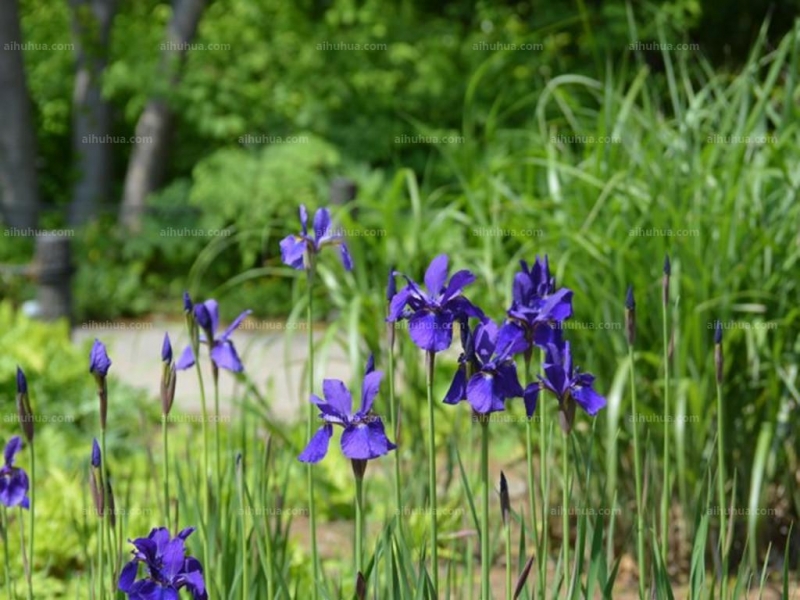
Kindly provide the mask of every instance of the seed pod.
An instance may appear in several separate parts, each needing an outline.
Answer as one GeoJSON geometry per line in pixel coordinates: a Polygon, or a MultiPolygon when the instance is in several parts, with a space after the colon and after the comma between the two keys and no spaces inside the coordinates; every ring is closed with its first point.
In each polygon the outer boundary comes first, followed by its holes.
{"type": "Polygon", "coordinates": [[[723,374],[724,363],[722,341],[722,329],[721,322],[717,320],[715,328],[715,335],[714,339],[715,343],[715,370],[716,380],[718,384],[722,384],[724,372],[723,374]]]}
{"type": "Polygon", "coordinates": [[[21,427],[26,438],[29,443],[33,443],[34,433],[34,421],[30,404],[26,377],[20,367],[17,367],[17,388],[16,403],[18,416],[21,427]]]}
{"type": "Polygon", "coordinates": [[[671,274],[671,266],[668,254],[665,258],[663,270],[662,289],[662,301],[664,306],[667,306],[669,302],[670,280],[671,274]]]}
{"type": "Polygon", "coordinates": [[[625,305],[626,309],[625,317],[626,325],[626,334],[628,345],[633,346],[635,339],[636,320],[635,319],[635,301],[633,287],[629,286],[627,290],[625,305]]]}
{"type": "Polygon", "coordinates": [[[501,513],[504,526],[509,525],[508,517],[510,513],[510,500],[507,481],[503,472],[501,470],[500,485],[500,497],[501,513]]]}

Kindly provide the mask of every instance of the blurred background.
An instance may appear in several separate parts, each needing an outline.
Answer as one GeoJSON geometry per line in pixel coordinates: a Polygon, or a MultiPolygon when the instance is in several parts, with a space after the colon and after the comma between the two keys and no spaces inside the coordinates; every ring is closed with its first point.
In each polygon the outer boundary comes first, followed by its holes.
{"type": "MultiPolygon", "coordinates": [[[[559,283],[575,290],[574,352],[617,408],[598,419],[597,459],[606,462],[610,479],[597,494],[631,502],[630,460],[620,404],[627,394],[622,300],[628,283],[637,289],[642,410],[655,416],[661,412],[661,268],[666,253],[673,259],[673,281],[669,305],[676,412],[676,519],[690,529],[709,482],[702,480],[713,454],[714,426],[726,427],[737,499],[754,510],[765,506],[773,512],[739,521],[760,539],[750,559],[793,538],[791,560],[800,562],[800,535],[788,527],[800,513],[800,439],[797,434],[800,342],[800,124],[798,0],[553,1],[516,2],[353,0],[133,0],[3,0],[0,15],[0,322],[2,399],[12,402],[14,364],[27,364],[42,404],[84,397],[75,431],[93,428],[91,384],[83,375],[85,356],[69,339],[84,324],[170,323],[180,330],[183,291],[220,300],[225,323],[248,307],[260,323],[302,316],[303,291],[280,261],[278,241],[298,229],[297,206],[332,206],[335,219],[345,229],[357,269],[345,274],[334,259],[322,265],[317,315],[330,326],[325,338],[345,366],[380,348],[388,264],[419,278],[432,256],[446,251],[458,268],[471,268],[479,277],[471,293],[494,318],[502,318],[518,261],[547,253],[559,283]],[[725,324],[728,423],[714,423],[713,321],[725,324]],[[68,316],[52,325],[28,318],[68,316]]],[[[159,336],[135,349],[154,364],[151,391],[157,389],[159,336]]],[[[131,386],[131,424],[147,412],[147,394],[131,386]]],[[[248,369],[266,399],[274,391],[258,363],[248,369]]],[[[409,396],[415,394],[415,354],[408,353],[409,396]]],[[[686,569],[686,547],[676,547],[674,570],[686,569]]],[[[415,428],[423,417],[410,405],[406,427],[415,428]]],[[[658,449],[661,425],[652,425],[647,440],[658,449]]],[[[443,361],[442,387],[454,365],[443,361]]],[[[116,442],[122,450],[127,434],[121,428],[116,442]]]]}

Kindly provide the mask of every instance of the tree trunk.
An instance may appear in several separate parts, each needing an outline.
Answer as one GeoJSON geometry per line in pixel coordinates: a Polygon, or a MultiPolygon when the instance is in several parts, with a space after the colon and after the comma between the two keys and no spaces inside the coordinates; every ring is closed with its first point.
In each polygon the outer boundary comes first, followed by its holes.
{"type": "Polygon", "coordinates": [[[165,96],[172,92],[179,83],[188,43],[193,39],[200,17],[205,6],[205,0],[173,0],[173,12],[167,30],[167,40],[163,45],[159,68],[160,78],[167,82],[164,96],[156,95],[149,100],[137,123],[135,134],[137,138],[129,162],[124,185],[123,199],[119,217],[122,226],[134,231],[139,230],[148,195],[158,188],[163,180],[169,145],[174,123],[174,114],[165,96]]]}
{"type": "Polygon", "coordinates": [[[70,0],[72,33],[75,44],[76,72],[73,99],[72,145],[78,178],[73,185],[72,200],[69,211],[69,221],[71,225],[81,225],[95,215],[99,206],[109,198],[112,185],[112,176],[111,107],[101,94],[101,78],[107,65],[110,31],[116,9],[116,0],[70,0]]]}
{"type": "Polygon", "coordinates": [[[0,175],[0,206],[3,222],[9,226],[23,228],[34,227],[38,224],[39,204],[36,167],[36,139],[23,62],[23,46],[17,0],[3,0],[3,7],[0,11],[0,175]]]}

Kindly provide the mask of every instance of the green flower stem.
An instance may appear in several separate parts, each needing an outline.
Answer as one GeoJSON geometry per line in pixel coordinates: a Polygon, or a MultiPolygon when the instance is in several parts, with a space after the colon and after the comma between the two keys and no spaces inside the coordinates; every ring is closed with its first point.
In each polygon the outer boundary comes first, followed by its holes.
{"type": "Polygon", "coordinates": [[[249,557],[247,552],[246,519],[247,519],[245,490],[243,466],[240,465],[238,481],[238,488],[240,515],[240,529],[242,561],[242,600],[247,600],[249,596],[248,583],[248,568],[249,557]]]}
{"type": "Polygon", "coordinates": [[[4,505],[2,508],[2,524],[3,544],[4,554],[5,576],[5,581],[8,600],[13,600],[16,594],[12,594],[9,557],[8,536],[8,518],[7,509],[4,505]]]}
{"type": "Polygon", "coordinates": [[[481,525],[481,600],[490,600],[491,595],[490,578],[490,567],[489,520],[489,489],[488,464],[489,420],[487,416],[481,416],[481,478],[482,500],[481,525]]]}
{"type": "Polygon", "coordinates": [[[511,527],[510,514],[509,517],[506,521],[504,529],[505,529],[505,551],[506,573],[506,600],[512,600],[513,596],[512,577],[512,566],[511,543],[511,527]]]}
{"type": "Polygon", "coordinates": [[[362,543],[363,545],[363,478],[355,477],[355,483],[356,487],[355,502],[355,569],[356,575],[363,572],[362,564],[363,556],[362,543]]]}
{"type": "Polygon", "coordinates": [[[634,451],[634,469],[637,513],[637,554],[639,575],[638,579],[640,596],[642,600],[646,597],[645,584],[645,575],[646,569],[644,543],[644,522],[642,488],[642,476],[639,447],[638,421],[637,400],[635,381],[635,366],[633,345],[629,344],[628,349],[630,372],[630,379],[632,406],[634,451]]]}
{"type": "Polygon", "coordinates": [[[669,352],[667,305],[662,303],[663,358],[664,362],[664,419],[663,462],[664,468],[662,490],[661,523],[661,548],[662,560],[666,563],[669,544],[669,537],[668,520],[671,496],[670,489],[670,459],[669,455],[670,439],[670,395],[670,385],[669,352]]]}
{"type": "Polygon", "coordinates": [[[222,474],[220,436],[219,383],[219,369],[212,361],[212,378],[214,389],[214,410],[215,422],[214,427],[215,449],[216,470],[215,477],[215,489],[219,493],[222,488],[221,480],[222,474]]]}
{"type": "MultiPolygon", "coordinates": [[[[393,433],[393,442],[397,445],[399,437],[399,422],[398,408],[396,404],[395,389],[395,378],[394,343],[394,328],[395,324],[392,322],[387,325],[392,328],[390,335],[390,341],[388,362],[389,380],[389,394],[391,425],[391,430],[393,433]]],[[[394,451],[394,477],[396,510],[398,515],[402,515],[402,493],[400,467],[400,455],[399,451],[394,451]]],[[[398,519],[398,531],[402,533],[401,526],[401,519],[398,519]]]]}
{"type": "MultiPolygon", "coordinates": [[[[314,600],[318,599],[318,581],[319,563],[316,528],[316,513],[314,489],[314,478],[311,462],[307,466],[307,483],[309,507],[310,538],[312,556],[311,567],[311,577],[314,600]]],[[[312,393],[314,388],[314,345],[312,324],[313,320],[313,287],[315,271],[312,257],[308,266],[308,292],[307,315],[308,347],[308,394],[312,393]]],[[[307,426],[307,437],[310,442],[314,434],[314,426],[317,418],[315,405],[309,402],[308,406],[309,414],[307,426]]]]}
{"type": "MultiPolygon", "coordinates": [[[[538,532],[538,519],[535,509],[535,481],[533,463],[533,416],[526,420],[526,455],[529,504],[529,508],[534,532],[538,532]]],[[[532,382],[531,364],[532,352],[526,352],[524,360],[524,369],[526,386],[532,382]]],[[[538,560],[539,550],[538,544],[533,548],[538,560]]]]}
{"type": "Polygon", "coordinates": [[[166,519],[167,527],[171,535],[173,531],[171,521],[171,515],[169,499],[169,459],[168,444],[167,423],[168,415],[162,412],[162,433],[163,455],[164,464],[163,473],[163,483],[164,503],[166,515],[166,519]]]}
{"type": "Polygon", "coordinates": [[[431,574],[434,592],[438,594],[438,536],[437,513],[436,478],[435,432],[433,393],[433,384],[435,360],[435,352],[427,351],[426,379],[428,412],[428,459],[430,507],[431,549],[431,574]]]}
{"type": "Polygon", "coordinates": [[[30,585],[31,577],[31,567],[28,563],[26,551],[25,534],[25,521],[21,505],[19,508],[19,518],[21,553],[26,579],[28,582],[28,595],[27,593],[28,600],[33,600],[32,589],[30,585]]]}
{"type": "Polygon", "coordinates": [[[195,365],[200,391],[203,446],[203,474],[202,478],[203,492],[203,517],[205,533],[204,538],[204,565],[207,570],[210,570],[211,564],[210,519],[209,521],[210,508],[209,465],[208,415],[205,390],[201,366],[200,367],[199,344],[196,340],[192,339],[191,341],[195,358],[195,365]]]}
{"type": "Polygon", "coordinates": [[[569,475],[569,458],[568,454],[569,440],[569,434],[563,431],[562,436],[562,478],[563,482],[562,497],[562,535],[563,555],[564,559],[563,564],[564,590],[569,590],[571,586],[569,571],[569,550],[570,540],[569,507],[570,486],[569,475]]]}
{"type": "Polygon", "coordinates": [[[101,528],[99,544],[99,550],[100,554],[99,561],[99,571],[98,576],[100,584],[100,596],[101,600],[106,597],[105,578],[105,542],[108,526],[106,518],[108,507],[106,488],[107,487],[106,480],[107,475],[105,466],[107,461],[106,444],[106,434],[105,429],[101,428],[101,462],[99,471],[100,483],[100,489],[102,513],[99,517],[101,524],[101,528]]]}
{"type": "Polygon", "coordinates": [[[722,589],[721,599],[727,599],[728,544],[727,535],[727,505],[725,495],[725,483],[726,481],[724,455],[724,421],[723,404],[721,384],[718,381],[716,386],[717,406],[717,442],[718,464],[717,485],[719,509],[720,509],[720,552],[722,559],[722,579],[721,581],[722,589]]]}
{"type": "Polygon", "coordinates": [[[34,548],[36,493],[35,454],[33,441],[31,440],[29,445],[30,455],[30,485],[29,489],[30,493],[29,524],[29,557],[28,561],[29,567],[29,571],[27,579],[29,600],[33,599],[32,573],[34,561],[34,548]]]}
{"type": "MultiPolygon", "coordinates": [[[[547,408],[545,400],[537,403],[537,411],[539,412],[540,462],[540,483],[542,494],[541,514],[542,516],[542,530],[539,555],[539,565],[540,573],[539,577],[540,593],[540,598],[544,599],[547,587],[547,571],[549,536],[548,506],[549,498],[549,492],[546,469],[543,467],[548,456],[548,448],[546,416],[547,408]]],[[[544,361],[542,358],[542,365],[544,361]]]]}

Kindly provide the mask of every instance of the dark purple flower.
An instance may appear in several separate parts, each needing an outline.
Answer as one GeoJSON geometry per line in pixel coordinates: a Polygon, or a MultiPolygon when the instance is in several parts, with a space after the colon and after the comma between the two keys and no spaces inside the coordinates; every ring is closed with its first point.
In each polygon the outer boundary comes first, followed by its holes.
{"type": "Polygon", "coordinates": [[[29,487],[29,480],[27,474],[22,468],[14,467],[14,457],[22,448],[22,439],[18,436],[13,436],[4,448],[4,464],[0,471],[0,503],[7,507],[20,506],[29,510],[30,504],[27,494],[29,487]]]}
{"type": "Polygon", "coordinates": [[[332,228],[330,213],[326,208],[321,208],[316,211],[313,225],[314,231],[312,236],[308,234],[308,215],[305,205],[300,205],[299,211],[302,233],[289,235],[280,242],[280,246],[283,263],[295,269],[301,270],[308,269],[309,257],[320,253],[323,247],[330,245],[339,246],[341,260],[346,270],[350,271],[353,267],[352,259],[347,246],[341,233],[332,228]]]}
{"type": "Polygon", "coordinates": [[[20,394],[28,394],[28,389],[27,380],[25,375],[21,368],[18,366],[16,371],[17,393],[20,394]]]}
{"type": "MultiPolygon", "coordinates": [[[[198,304],[194,305],[195,320],[205,330],[205,334],[201,336],[201,341],[209,345],[211,359],[217,367],[234,372],[242,372],[244,368],[232,342],[229,338],[251,311],[247,310],[241,313],[220,336],[215,337],[219,326],[219,310],[217,301],[212,299],[198,304]]],[[[195,365],[195,357],[191,346],[187,346],[175,363],[178,370],[185,370],[195,365]]]]}
{"type": "Polygon", "coordinates": [[[545,390],[555,395],[562,410],[569,412],[573,399],[585,412],[594,417],[607,403],[606,399],[593,389],[595,377],[588,373],[581,373],[578,367],[573,367],[570,346],[569,342],[564,342],[562,346],[552,345],[548,346],[543,367],[545,375],[539,378],[539,382],[532,383],[526,388],[524,398],[527,415],[532,416],[535,410],[537,398],[540,390],[545,390]]]}
{"type": "Polygon", "coordinates": [[[28,393],[28,386],[26,377],[21,368],[17,366],[16,376],[17,390],[16,398],[17,414],[24,434],[29,443],[32,443],[34,438],[34,421],[28,393]]]}
{"type": "Polygon", "coordinates": [[[189,294],[186,290],[183,295],[184,312],[187,314],[192,312],[193,308],[193,303],[189,294]]]}
{"type": "Polygon", "coordinates": [[[90,365],[89,372],[99,378],[105,378],[112,363],[107,354],[105,345],[97,339],[95,339],[90,354],[90,365]]]}
{"type": "Polygon", "coordinates": [[[512,294],[512,303],[507,312],[509,322],[521,328],[526,345],[525,350],[533,344],[544,348],[549,344],[561,342],[560,324],[573,315],[572,300],[573,292],[566,288],[556,289],[555,279],[550,273],[548,257],[541,259],[537,256],[534,263],[529,267],[526,261],[520,261],[521,271],[517,272],[514,278],[512,294]]]}
{"type": "Polygon", "coordinates": [[[396,278],[396,274],[392,265],[389,270],[386,291],[386,297],[387,301],[391,302],[392,298],[396,295],[397,291],[396,278]]]}
{"type": "Polygon", "coordinates": [[[179,591],[185,587],[194,600],[208,600],[205,584],[202,565],[196,558],[186,555],[185,541],[195,529],[190,527],[183,530],[172,540],[167,528],[153,528],[148,537],[129,541],[135,548],[132,559],[122,570],[118,584],[118,589],[127,594],[129,600],[179,600],[179,591]],[[146,575],[144,579],[136,580],[140,562],[146,566],[146,575]]]}
{"type": "Polygon", "coordinates": [[[171,363],[173,355],[171,343],[169,338],[168,333],[165,333],[164,339],[162,344],[162,348],[161,352],[162,362],[167,363],[171,363]]]}
{"type": "Polygon", "coordinates": [[[451,345],[453,322],[469,317],[485,318],[483,312],[462,295],[463,288],[475,280],[475,276],[468,270],[457,271],[447,282],[448,270],[448,256],[443,254],[432,260],[425,274],[424,279],[427,292],[405,275],[408,285],[392,297],[387,321],[392,322],[408,318],[410,337],[417,346],[429,352],[439,352],[447,349],[451,345]]]}
{"type": "Polygon", "coordinates": [[[463,400],[468,401],[476,413],[483,414],[504,410],[506,399],[523,396],[523,390],[518,379],[516,366],[512,356],[526,346],[519,327],[507,324],[498,329],[497,325],[489,318],[475,327],[474,331],[467,335],[464,351],[459,360],[459,366],[444,400],[446,404],[455,404],[463,400]]]}
{"type": "Polygon", "coordinates": [[[355,460],[370,460],[386,454],[397,447],[386,436],[384,425],[380,417],[372,413],[373,402],[378,392],[383,373],[368,368],[363,379],[361,404],[359,410],[353,414],[351,393],[342,381],[330,379],[323,380],[324,400],[312,394],[309,400],[320,408],[320,417],[325,424],[317,431],[299,457],[300,462],[313,463],[319,462],[327,453],[334,425],[342,426],[344,430],[341,439],[342,452],[348,458],[355,460]]]}

